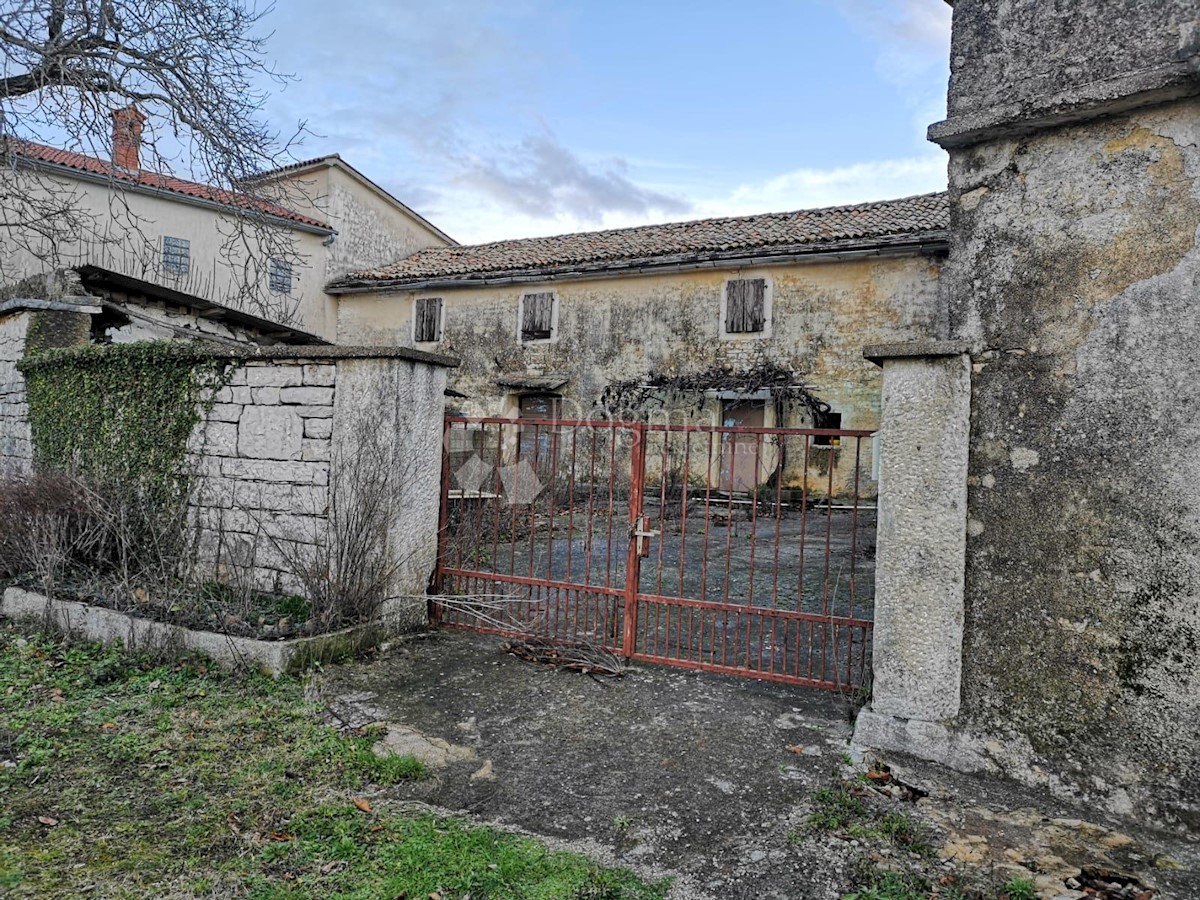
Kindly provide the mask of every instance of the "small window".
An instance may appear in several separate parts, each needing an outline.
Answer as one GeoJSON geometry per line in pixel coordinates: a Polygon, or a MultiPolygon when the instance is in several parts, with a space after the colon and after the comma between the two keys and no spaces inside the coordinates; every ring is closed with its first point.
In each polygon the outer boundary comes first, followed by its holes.
{"type": "MultiPolygon", "coordinates": [[[[842,413],[830,411],[815,411],[813,427],[817,429],[825,429],[840,430],[842,426],[842,413]]],[[[831,446],[835,447],[840,445],[840,437],[833,435],[814,435],[812,439],[812,446],[831,446]]]]}
{"type": "Polygon", "coordinates": [[[293,272],[291,264],[285,260],[277,259],[272,259],[270,263],[269,278],[269,289],[275,293],[290,293],[292,289],[293,272]]]}
{"type": "Polygon", "coordinates": [[[766,318],[766,280],[762,278],[753,279],[734,279],[726,283],[725,334],[761,333],[765,330],[766,318]]]}
{"type": "Polygon", "coordinates": [[[187,275],[190,269],[190,240],[167,236],[162,237],[162,270],[166,273],[181,275],[187,275]]]}
{"type": "Polygon", "coordinates": [[[552,339],[554,331],[556,298],[553,292],[541,292],[522,295],[521,304],[520,340],[526,342],[552,339]]]}
{"type": "Polygon", "coordinates": [[[418,343],[427,342],[436,342],[441,340],[443,302],[442,298],[418,298],[415,302],[414,308],[413,331],[413,340],[418,343]]]}

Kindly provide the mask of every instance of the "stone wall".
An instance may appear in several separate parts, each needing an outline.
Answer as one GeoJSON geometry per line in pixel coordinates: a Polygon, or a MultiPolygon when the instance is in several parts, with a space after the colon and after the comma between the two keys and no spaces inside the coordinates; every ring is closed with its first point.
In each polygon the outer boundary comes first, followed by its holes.
{"type": "Polygon", "coordinates": [[[32,449],[30,441],[24,378],[15,366],[23,356],[29,316],[23,312],[0,316],[0,477],[27,474],[32,462],[32,449]]]}
{"type": "Polygon", "coordinates": [[[303,592],[306,568],[320,568],[345,536],[345,519],[361,502],[387,506],[382,515],[396,564],[390,592],[395,598],[422,596],[435,563],[446,367],[454,361],[407,350],[315,347],[264,348],[251,355],[231,353],[229,382],[216,393],[190,443],[199,479],[193,502],[200,558],[227,578],[249,577],[260,589],[303,592]],[[386,484],[375,477],[385,471],[386,484]]]}
{"type": "Polygon", "coordinates": [[[81,297],[54,301],[37,299],[13,299],[0,302],[0,477],[23,477],[32,472],[33,456],[24,378],[16,364],[29,352],[73,345],[86,341],[92,316],[100,311],[93,298],[81,297]]]}
{"type": "Polygon", "coordinates": [[[259,584],[270,589],[296,589],[295,554],[305,554],[325,538],[329,503],[329,472],[337,364],[309,359],[254,360],[234,366],[227,385],[218,391],[191,443],[200,480],[193,503],[201,529],[201,555],[234,572],[252,568],[259,584]]]}
{"type": "Polygon", "coordinates": [[[1200,98],[1200,11],[1194,2],[988,3],[960,0],[955,7],[951,119],[930,132],[951,150],[952,252],[943,277],[953,336],[968,342],[973,354],[961,732],[976,736],[975,748],[1009,774],[1082,795],[1115,811],[1200,830],[1200,786],[1191,770],[1200,753],[1200,410],[1200,349],[1200,98]],[[980,127],[1003,97],[1015,98],[1002,131],[980,127]]]}

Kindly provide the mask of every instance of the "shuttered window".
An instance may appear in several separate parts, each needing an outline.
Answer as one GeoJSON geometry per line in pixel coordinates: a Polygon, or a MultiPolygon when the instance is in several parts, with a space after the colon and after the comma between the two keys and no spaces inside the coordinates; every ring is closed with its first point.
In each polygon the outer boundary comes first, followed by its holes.
{"type": "Polygon", "coordinates": [[[725,333],[730,334],[764,332],[766,319],[766,282],[764,278],[730,280],[726,286],[726,304],[725,333]]]}
{"type": "Polygon", "coordinates": [[[521,341],[547,340],[553,337],[553,316],[555,299],[553,292],[540,292],[523,295],[522,302],[521,341]]]}
{"type": "Polygon", "coordinates": [[[420,298],[415,301],[414,314],[414,331],[413,338],[414,342],[436,342],[441,340],[441,334],[442,298],[420,298]]]}

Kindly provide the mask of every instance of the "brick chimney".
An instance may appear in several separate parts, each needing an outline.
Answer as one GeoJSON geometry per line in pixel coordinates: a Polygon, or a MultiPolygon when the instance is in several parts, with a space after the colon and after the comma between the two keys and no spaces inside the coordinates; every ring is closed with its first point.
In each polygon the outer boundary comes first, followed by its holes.
{"type": "Polygon", "coordinates": [[[137,171],[140,167],[139,154],[143,129],[146,118],[134,105],[113,111],[113,163],[122,168],[137,171]]]}

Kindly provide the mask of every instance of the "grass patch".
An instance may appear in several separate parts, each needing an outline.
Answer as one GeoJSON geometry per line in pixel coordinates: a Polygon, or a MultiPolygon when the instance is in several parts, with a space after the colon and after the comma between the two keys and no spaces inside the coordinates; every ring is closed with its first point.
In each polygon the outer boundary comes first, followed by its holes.
{"type": "Polygon", "coordinates": [[[930,890],[928,881],[922,877],[909,876],[894,872],[886,872],[878,875],[871,884],[863,887],[854,893],[847,895],[843,900],[927,900],[930,890]]]}
{"type": "Polygon", "coordinates": [[[375,734],[344,735],[320,722],[296,679],[222,675],[201,661],[166,665],[116,649],[23,635],[4,624],[0,628],[0,864],[0,891],[16,896],[73,897],[248,896],[254,898],[321,898],[464,897],[601,900],[654,900],[665,895],[666,884],[647,885],[625,870],[602,870],[580,855],[550,852],[534,841],[454,820],[389,812],[378,789],[426,774],[413,757],[376,757],[371,750],[375,734]],[[373,795],[367,812],[352,802],[363,794],[373,795]]]}

